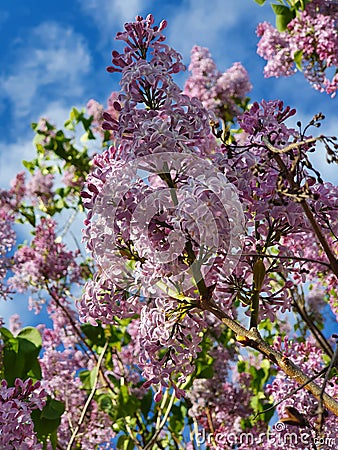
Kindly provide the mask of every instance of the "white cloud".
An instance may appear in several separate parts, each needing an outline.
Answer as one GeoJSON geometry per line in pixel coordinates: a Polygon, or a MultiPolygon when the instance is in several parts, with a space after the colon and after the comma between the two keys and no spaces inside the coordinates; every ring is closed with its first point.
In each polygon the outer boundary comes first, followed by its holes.
{"type": "Polygon", "coordinates": [[[136,15],[141,15],[144,10],[149,4],[150,0],[102,0],[98,2],[95,0],[89,0],[85,1],[79,1],[82,11],[91,17],[100,32],[102,42],[111,41],[112,37],[115,37],[116,29],[121,30],[125,22],[133,21],[136,15]]]}
{"type": "MultiPolygon", "coordinates": [[[[239,4],[238,0],[214,0],[212,3],[205,0],[185,0],[180,8],[173,8],[169,18],[168,37],[168,42],[182,53],[185,59],[189,56],[191,48],[194,44],[209,47],[213,54],[215,48],[221,53],[225,46],[228,46],[231,41],[231,28],[242,23],[246,17],[250,16],[256,24],[255,18],[259,16],[260,8],[251,1],[239,4]],[[230,41],[223,39],[228,34],[230,41]]],[[[243,39],[247,31],[244,26],[243,31],[243,39]]],[[[234,41],[231,45],[237,46],[234,41]]]]}
{"type": "MultiPolygon", "coordinates": [[[[8,189],[10,181],[12,180],[19,171],[25,170],[21,162],[23,160],[31,160],[35,158],[36,152],[33,142],[34,134],[32,131],[26,135],[22,136],[14,143],[8,143],[0,140],[0,184],[1,188],[8,189]]],[[[40,110],[39,116],[47,118],[47,120],[59,128],[63,126],[64,122],[69,118],[69,107],[63,105],[61,101],[51,101],[45,108],[40,110]]]]}
{"type": "Polygon", "coordinates": [[[4,142],[0,142],[0,153],[1,157],[0,172],[0,178],[1,188],[8,189],[10,181],[13,179],[18,172],[24,170],[24,167],[20,163],[21,160],[31,160],[34,156],[34,147],[32,143],[29,139],[20,138],[16,143],[9,144],[4,142]]]}
{"type": "Polygon", "coordinates": [[[76,33],[70,28],[51,22],[45,23],[39,25],[28,34],[26,41],[20,42],[20,50],[15,53],[14,58],[15,62],[6,73],[1,76],[0,80],[2,87],[0,98],[9,99],[15,117],[32,116],[38,114],[49,103],[52,91],[53,98],[59,96],[70,99],[78,98],[84,91],[84,85],[81,81],[90,70],[91,60],[84,37],[76,33]]]}

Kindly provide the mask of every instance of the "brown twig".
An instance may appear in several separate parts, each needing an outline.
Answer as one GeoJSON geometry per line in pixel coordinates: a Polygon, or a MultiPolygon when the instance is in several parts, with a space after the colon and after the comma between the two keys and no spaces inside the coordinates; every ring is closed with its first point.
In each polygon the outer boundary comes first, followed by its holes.
{"type": "Polygon", "coordinates": [[[319,401],[322,395],[324,406],[338,417],[338,402],[327,394],[321,392],[321,387],[315,383],[296,365],[288,358],[280,352],[266,343],[262,338],[256,327],[248,330],[241,325],[219,308],[213,300],[209,299],[201,299],[200,305],[201,309],[211,312],[214,315],[224,324],[230,328],[236,335],[241,344],[252,348],[258,351],[268,359],[279,367],[291,378],[301,385],[304,384],[306,389],[319,401]]]}

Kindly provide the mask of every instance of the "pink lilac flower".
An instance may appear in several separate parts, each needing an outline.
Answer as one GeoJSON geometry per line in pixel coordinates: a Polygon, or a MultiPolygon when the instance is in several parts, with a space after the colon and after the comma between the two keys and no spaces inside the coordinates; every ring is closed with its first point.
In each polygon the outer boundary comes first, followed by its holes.
{"type": "Polygon", "coordinates": [[[22,323],[19,314],[14,314],[10,316],[9,321],[9,328],[12,334],[15,335],[19,332],[22,327],[22,323]]]}
{"type": "Polygon", "coordinates": [[[16,176],[11,182],[11,187],[8,191],[0,189],[0,205],[1,209],[5,211],[10,215],[15,215],[19,207],[22,200],[26,194],[25,179],[25,172],[19,172],[16,176]]]}
{"type": "Polygon", "coordinates": [[[258,25],[256,33],[261,38],[257,47],[257,53],[268,62],[264,68],[264,73],[265,77],[276,77],[293,75],[296,71],[294,67],[293,53],[294,53],[290,45],[290,40],[287,32],[280,32],[267,22],[263,22],[258,25]]]}
{"type": "Polygon", "coordinates": [[[258,102],[254,102],[249,111],[247,111],[238,117],[239,123],[245,132],[246,131],[250,136],[250,141],[258,143],[262,142],[262,137],[265,137],[269,139],[271,143],[277,147],[285,146],[291,136],[296,136],[296,130],[285,125],[284,121],[295,114],[296,110],[292,109],[288,106],[284,108],[283,102],[278,100],[274,101],[267,101],[263,100],[260,104],[258,102]]]}
{"type": "Polygon", "coordinates": [[[335,72],[330,81],[329,74],[330,68],[338,68],[338,45],[337,12],[331,14],[331,9],[319,1],[308,2],[304,11],[300,11],[294,19],[288,25],[286,31],[279,32],[270,24],[266,22],[259,24],[257,30],[257,35],[261,37],[257,50],[258,54],[268,61],[264,69],[265,77],[289,76],[296,72],[295,62],[300,65],[305,77],[315,89],[329,94],[334,98],[337,88],[337,76],[335,72]],[[301,63],[297,60],[301,57],[301,63]]]}
{"type": "Polygon", "coordinates": [[[193,361],[197,357],[197,353],[201,350],[199,346],[202,339],[205,322],[202,316],[195,314],[184,315],[184,317],[178,322],[179,314],[173,313],[177,306],[176,302],[166,299],[156,298],[151,306],[145,304],[141,310],[139,334],[140,332],[140,366],[143,370],[142,374],[146,380],[145,386],[149,386],[153,384],[158,386],[158,390],[155,396],[155,401],[159,401],[162,396],[162,389],[172,385],[179,399],[185,392],[178,387],[176,379],[177,373],[181,374],[177,382],[182,383],[186,381],[186,377],[194,371],[193,361]]]}
{"type": "Polygon", "coordinates": [[[104,107],[94,99],[90,99],[87,103],[86,108],[87,106],[87,111],[88,115],[93,116],[93,121],[94,125],[98,125],[102,123],[103,117],[104,107]]]}
{"type": "MultiPolygon", "coordinates": [[[[106,109],[102,104],[93,99],[90,99],[87,104],[87,113],[91,116],[93,116],[93,127],[94,131],[104,136],[104,130],[101,128],[104,121],[103,115],[105,111],[111,117],[115,120],[118,120],[119,111],[114,106],[117,101],[118,103],[118,92],[113,91],[110,95],[107,101],[107,105],[106,109]]],[[[113,135],[110,136],[113,138],[113,135]]]]}
{"type": "Polygon", "coordinates": [[[76,173],[76,168],[73,166],[69,167],[71,168],[64,169],[62,180],[62,181],[67,187],[76,188],[81,188],[83,185],[84,181],[84,177],[80,176],[76,173]]]}
{"type": "Polygon", "coordinates": [[[141,305],[138,297],[133,296],[122,290],[119,290],[113,283],[111,279],[97,273],[94,276],[93,280],[89,280],[84,287],[84,292],[80,301],[77,302],[77,307],[79,314],[80,320],[85,323],[89,323],[96,327],[98,321],[108,324],[115,321],[114,317],[123,318],[131,317],[140,312],[141,305]]]}
{"type": "Polygon", "coordinates": [[[35,236],[32,241],[31,246],[22,246],[15,252],[13,269],[14,276],[9,279],[9,284],[12,288],[22,292],[29,288],[35,290],[43,289],[46,285],[47,280],[50,282],[58,282],[66,277],[71,281],[78,282],[80,275],[80,271],[78,266],[75,261],[76,255],[71,251],[66,251],[64,244],[56,241],[55,223],[52,219],[42,218],[40,224],[36,227],[35,236]]]}
{"type": "Polygon", "coordinates": [[[8,387],[6,380],[2,380],[0,386],[0,445],[1,449],[6,450],[18,449],[23,450],[35,449],[42,450],[42,444],[38,443],[36,434],[34,431],[34,425],[31,416],[32,411],[37,409],[42,410],[45,404],[47,393],[41,388],[41,384],[38,380],[34,385],[31,379],[23,380],[16,378],[14,387],[8,387]]]}
{"type": "Polygon", "coordinates": [[[195,97],[202,101],[203,106],[218,118],[227,121],[231,121],[242,110],[240,104],[245,101],[247,94],[252,88],[247,72],[243,66],[237,62],[230,68],[223,73],[219,72],[214,62],[208,49],[194,45],[191,52],[191,62],[189,68],[191,75],[186,82],[184,88],[184,92],[192,98],[195,97]]]}
{"type": "Polygon", "coordinates": [[[54,179],[54,175],[49,173],[44,175],[41,170],[37,170],[32,176],[28,182],[26,186],[27,192],[26,192],[29,197],[31,197],[33,205],[37,205],[40,200],[45,205],[47,205],[49,200],[54,196],[52,190],[54,179]]]}

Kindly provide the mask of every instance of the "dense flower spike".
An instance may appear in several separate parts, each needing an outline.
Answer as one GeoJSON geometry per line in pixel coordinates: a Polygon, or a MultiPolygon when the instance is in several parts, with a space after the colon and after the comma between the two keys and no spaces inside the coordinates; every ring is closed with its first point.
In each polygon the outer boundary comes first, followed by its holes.
{"type": "Polygon", "coordinates": [[[24,291],[32,286],[34,291],[44,289],[46,286],[47,281],[57,282],[63,278],[68,277],[70,281],[75,282],[79,279],[79,268],[74,260],[76,256],[73,252],[69,252],[65,251],[65,245],[58,242],[55,232],[55,222],[49,219],[42,218],[40,225],[37,226],[35,236],[32,241],[31,246],[23,246],[17,250],[14,257],[15,263],[13,269],[14,275],[9,281],[10,286],[20,292],[24,291]]]}
{"type": "Polygon", "coordinates": [[[200,99],[206,109],[213,112],[217,118],[226,121],[233,121],[236,116],[241,112],[247,101],[247,94],[252,88],[247,72],[243,66],[238,62],[234,63],[232,67],[227,70],[223,73],[219,72],[214,62],[208,49],[198,46],[194,46],[191,52],[191,62],[189,68],[191,75],[185,83],[184,92],[191,97],[196,97],[200,99]]]}
{"type": "Polygon", "coordinates": [[[39,199],[45,206],[49,200],[53,195],[52,188],[53,187],[54,175],[52,174],[43,174],[39,169],[31,178],[28,182],[26,186],[26,194],[32,198],[34,204],[38,204],[39,199]]]}
{"type": "Polygon", "coordinates": [[[31,412],[37,409],[42,410],[46,400],[46,393],[41,387],[41,383],[37,381],[34,385],[31,379],[23,381],[17,377],[14,387],[8,387],[6,381],[2,380],[0,387],[0,445],[3,450],[21,449],[23,450],[36,449],[40,450],[44,447],[38,441],[34,429],[34,425],[31,416],[31,412]]]}

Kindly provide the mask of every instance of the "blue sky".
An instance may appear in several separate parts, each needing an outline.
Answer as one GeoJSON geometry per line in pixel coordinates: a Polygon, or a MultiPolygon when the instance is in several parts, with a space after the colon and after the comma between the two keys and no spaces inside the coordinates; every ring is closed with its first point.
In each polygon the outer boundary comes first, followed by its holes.
{"type": "MultiPolygon", "coordinates": [[[[185,64],[189,64],[190,49],[195,43],[209,48],[220,70],[226,70],[234,61],[240,61],[247,68],[254,88],[251,94],[252,100],[281,98],[285,103],[297,108],[299,112],[298,118],[306,122],[317,112],[322,111],[328,118],[322,130],[329,134],[337,134],[337,101],[315,91],[299,75],[286,79],[263,79],[264,62],[256,53],[257,38],[254,32],[258,23],[265,20],[275,21],[270,6],[259,7],[253,0],[175,0],[171,1],[151,0],[60,0],[56,1],[36,0],[12,0],[0,3],[0,39],[1,45],[0,88],[0,187],[7,188],[10,180],[21,169],[20,160],[34,158],[34,149],[32,143],[33,133],[29,124],[44,115],[59,126],[65,121],[72,106],[83,107],[91,97],[104,104],[111,91],[118,89],[118,75],[108,74],[104,68],[110,64],[111,50],[121,44],[113,40],[117,31],[121,30],[125,22],[133,20],[137,13],[144,16],[151,12],[158,24],[163,18],[168,20],[167,43],[183,54],[185,64]]],[[[319,155],[315,158],[329,180],[337,180],[334,167],[325,167],[324,157],[319,155]]],[[[178,83],[182,86],[188,73],[179,76],[178,83]]]]}

